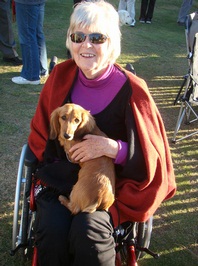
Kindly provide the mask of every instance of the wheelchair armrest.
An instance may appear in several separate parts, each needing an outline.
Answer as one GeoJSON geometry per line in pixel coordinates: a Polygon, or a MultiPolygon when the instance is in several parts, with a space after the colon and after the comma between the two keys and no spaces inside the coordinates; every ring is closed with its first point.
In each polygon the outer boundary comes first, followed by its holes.
{"type": "Polygon", "coordinates": [[[25,165],[28,167],[35,168],[38,163],[38,160],[34,154],[31,150],[28,144],[27,147],[25,155],[25,165]]]}

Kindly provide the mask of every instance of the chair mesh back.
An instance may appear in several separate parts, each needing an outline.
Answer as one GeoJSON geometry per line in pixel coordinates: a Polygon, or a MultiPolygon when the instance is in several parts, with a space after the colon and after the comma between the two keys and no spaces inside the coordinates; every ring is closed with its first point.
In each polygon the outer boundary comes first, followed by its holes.
{"type": "Polygon", "coordinates": [[[198,101],[198,33],[196,33],[194,39],[193,56],[192,72],[193,84],[193,100],[194,100],[198,101]]]}
{"type": "Polygon", "coordinates": [[[188,37],[187,35],[188,42],[189,52],[193,52],[194,40],[195,35],[198,31],[198,12],[194,12],[187,16],[186,24],[187,24],[186,28],[188,37]]]}
{"type": "Polygon", "coordinates": [[[189,94],[193,93],[192,94],[190,97],[190,101],[198,101],[198,12],[193,12],[187,16],[186,22],[186,26],[185,30],[186,34],[187,50],[188,54],[190,69],[191,70],[190,72],[192,76],[192,86],[193,84],[192,92],[189,94]]]}

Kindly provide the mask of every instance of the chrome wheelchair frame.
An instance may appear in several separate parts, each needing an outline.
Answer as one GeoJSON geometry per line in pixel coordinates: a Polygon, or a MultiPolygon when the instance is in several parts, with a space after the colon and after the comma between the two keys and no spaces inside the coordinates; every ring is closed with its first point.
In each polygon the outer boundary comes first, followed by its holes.
{"type": "MultiPolygon", "coordinates": [[[[28,260],[32,260],[32,266],[37,266],[37,251],[34,245],[34,224],[36,213],[36,209],[34,205],[34,196],[32,183],[37,164],[37,160],[27,144],[22,147],[18,169],[15,194],[15,200],[13,220],[12,241],[12,245],[10,253],[13,257],[19,249],[22,249],[23,256],[28,260]]],[[[148,221],[140,223],[136,222],[127,222],[114,229],[114,235],[116,246],[116,251],[117,253],[115,265],[120,266],[124,265],[129,266],[137,266],[137,261],[144,256],[145,253],[149,254],[155,258],[159,258],[159,255],[149,250],[150,241],[152,232],[153,218],[152,216],[148,221]]]]}
{"type": "Polygon", "coordinates": [[[13,255],[21,248],[22,248],[24,256],[28,258],[31,256],[30,251],[32,246],[34,242],[33,233],[33,226],[36,214],[35,210],[31,204],[31,199],[32,174],[33,174],[37,164],[37,160],[31,151],[28,145],[26,143],[22,148],[18,167],[18,171],[16,184],[15,195],[15,199],[13,219],[12,238],[12,244],[11,255],[13,255]]]}

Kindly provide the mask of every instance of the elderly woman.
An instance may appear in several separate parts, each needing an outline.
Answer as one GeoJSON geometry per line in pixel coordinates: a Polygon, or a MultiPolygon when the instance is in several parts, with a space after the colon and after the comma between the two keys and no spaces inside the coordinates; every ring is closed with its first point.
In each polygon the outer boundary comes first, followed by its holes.
{"type": "Polygon", "coordinates": [[[71,17],[67,38],[67,47],[71,52],[72,58],[55,66],[46,83],[41,93],[37,109],[31,123],[31,131],[28,142],[31,149],[41,163],[36,175],[41,185],[37,185],[36,194],[37,215],[36,220],[36,242],[39,266],[53,266],[78,265],[95,266],[99,265],[111,266],[115,265],[115,246],[112,229],[120,223],[127,221],[146,221],[156,210],[162,201],[173,196],[175,192],[175,181],[170,153],[163,122],[145,82],[130,72],[123,69],[114,63],[120,54],[120,41],[121,37],[118,14],[111,4],[101,1],[95,2],[82,2],[76,6],[71,17]],[[100,128],[108,137],[86,135],[83,142],[74,145],[71,149],[73,160],[82,162],[102,156],[108,156],[114,160],[117,179],[116,184],[116,199],[109,212],[99,211],[90,214],[85,212],[72,216],[69,210],[59,202],[59,195],[68,195],[78,176],[79,166],[68,161],[62,148],[57,140],[48,140],[50,114],[54,109],[68,102],[72,102],[80,105],[91,112],[100,128]]]}

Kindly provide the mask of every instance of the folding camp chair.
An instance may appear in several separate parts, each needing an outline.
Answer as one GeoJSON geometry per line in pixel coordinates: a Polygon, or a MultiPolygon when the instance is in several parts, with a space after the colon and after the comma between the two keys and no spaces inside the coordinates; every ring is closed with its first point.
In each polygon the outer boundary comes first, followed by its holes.
{"type": "Polygon", "coordinates": [[[184,79],[177,95],[175,99],[174,104],[180,103],[181,105],[173,137],[172,142],[175,143],[182,140],[194,135],[198,133],[198,129],[180,138],[176,138],[177,134],[180,129],[183,122],[187,125],[191,124],[198,120],[198,113],[196,112],[198,104],[198,12],[195,12],[187,16],[185,30],[186,41],[187,47],[187,56],[189,67],[188,73],[184,77],[184,79]]]}

